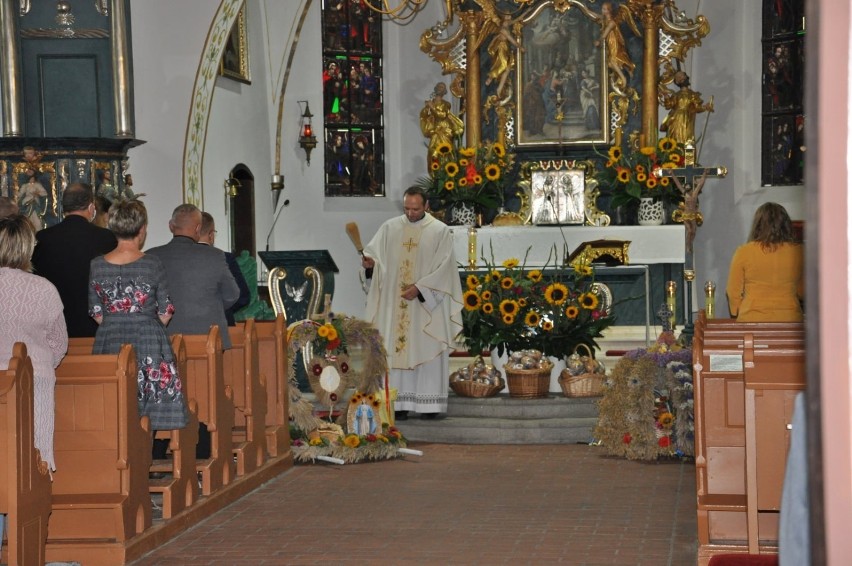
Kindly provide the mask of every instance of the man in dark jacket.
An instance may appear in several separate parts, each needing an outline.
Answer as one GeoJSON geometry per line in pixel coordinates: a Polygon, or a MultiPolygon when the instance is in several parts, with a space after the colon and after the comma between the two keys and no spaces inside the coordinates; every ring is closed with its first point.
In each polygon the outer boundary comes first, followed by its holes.
{"type": "MultiPolygon", "coordinates": [[[[225,310],[226,318],[229,326],[235,326],[235,313],[250,303],[251,298],[250,289],[233,253],[225,251],[224,253],[227,265],[239,288],[240,294],[236,302],[230,307],[225,310]]],[[[214,218],[207,212],[202,212],[202,222],[200,232],[200,238],[198,243],[204,245],[215,246],[215,239],[217,232],[214,218]]]]}
{"type": "Polygon", "coordinates": [[[96,214],[92,185],[84,183],[75,183],[68,186],[62,194],[63,221],[56,225],[39,231],[36,235],[37,242],[32,259],[35,273],[48,279],[57,289],[64,306],[64,314],[69,337],[93,337],[98,326],[88,314],[89,269],[91,260],[113,250],[117,244],[116,236],[107,229],[91,224],[96,214]]]}

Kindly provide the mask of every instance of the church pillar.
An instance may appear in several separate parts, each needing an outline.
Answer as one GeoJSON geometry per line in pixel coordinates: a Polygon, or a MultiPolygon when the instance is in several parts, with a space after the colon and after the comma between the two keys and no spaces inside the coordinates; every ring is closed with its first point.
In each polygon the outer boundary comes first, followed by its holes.
{"type": "Polygon", "coordinates": [[[131,90],[130,57],[128,49],[125,8],[125,0],[112,0],[111,5],[110,23],[111,29],[111,46],[113,66],[113,89],[115,116],[115,137],[134,138],[131,105],[131,90]]]}
{"type": "Polygon", "coordinates": [[[465,145],[469,147],[477,146],[480,142],[481,134],[481,115],[482,107],[480,81],[479,29],[481,29],[481,12],[466,12],[460,18],[466,30],[465,36],[466,40],[465,46],[467,63],[466,67],[465,82],[465,145]]]}
{"type": "Polygon", "coordinates": [[[642,10],[642,19],[644,31],[644,43],[643,62],[641,128],[640,143],[643,146],[655,145],[658,137],[658,115],[659,105],[657,93],[657,87],[659,68],[658,60],[659,42],[659,29],[658,24],[662,8],[659,6],[645,5],[642,10]]]}
{"type": "Polygon", "coordinates": [[[18,47],[16,24],[17,17],[13,0],[0,0],[0,84],[2,86],[3,137],[15,137],[23,135],[21,115],[22,86],[18,79],[20,75],[17,71],[20,65],[20,55],[18,47]]]}

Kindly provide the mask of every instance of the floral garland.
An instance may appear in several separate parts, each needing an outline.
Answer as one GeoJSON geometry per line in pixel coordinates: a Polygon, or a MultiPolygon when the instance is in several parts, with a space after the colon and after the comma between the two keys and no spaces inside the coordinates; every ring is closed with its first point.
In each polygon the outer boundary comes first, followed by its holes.
{"type": "Polygon", "coordinates": [[[288,327],[289,380],[292,451],[296,462],[314,462],[320,457],[336,458],[348,463],[389,459],[400,456],[399,449],[407,447],[407,441],[396,427],[383,426],[381,433],[361,435],[346,433],[340,425],[324,421],[314,415],[314,407],[300,392],[297,384],[295,362],[297,352],[309,345],[312,352],[309,377],[319,403],[327,406],[335,404],[344,390],[351,388],[357,389],[349,404],[357,403],[364,397],[377,404],[387,370],[386,352],[378,331],[369,323],[352,317],[329,314],[329,320],[322,324],[309,320],[298,321],[288,327]],[[324,368],[334,366],[341,377],[338,387],[330,392],[319,386],[318,379],[324,368]],[[351,366],[346,349],[356,345],[363,350],[364,367],[360,372],[351,366]]]}
{"type": "Polygon", "coordinates": [[[629,352],[619,360],[605,383],[603,397],[599,403],[599,418],[593,434],[610,454],[630,459],[649,460],[665,457],[694,455],[694,435],[692,391],[691,350],[681,349],[672,343],[670,332],[664,332],[653,347],[629,352]]]}

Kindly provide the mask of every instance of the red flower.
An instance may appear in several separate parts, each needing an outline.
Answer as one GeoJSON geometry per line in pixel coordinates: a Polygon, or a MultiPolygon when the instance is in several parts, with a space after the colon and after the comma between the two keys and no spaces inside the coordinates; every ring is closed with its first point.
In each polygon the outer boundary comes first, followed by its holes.
{"type": "Polygon", "coordinates": [[[665,448],[670,446],[671,442],[669,436],[662,436],[658,441],[658,445],[661,447],[665,448]]]}
{"type": "Polygon", "coordinates": [[[333,350],[337,349],[340,345],[342,341],[338,338],[334,340],[329,342],[328,343],[326,347],[329,350],[333,350]]]}
{"type": "Polygon", "coordinates": [[[369,434],[365,435],[365,437],[368,442],[376,442],[377,440],[377,436],[374,434],[369,434]]]}
{"type": "Polygon", "coordinates": [[[312,368],[312,373],[316,376],[322,375],[321,374],[323,369],[319,364],[315,364],[312,368]]]}
{"type": "Polygon", "coordinates": [[[336,402],[338,398],[337,394],[333,393],[331,393],[330,396],[329,396],[332,402],[336,402]]]}
{"type": "Polygon", "coordinates": [[[628,444],[630,444],[632,440],[632,437],[629,433],[625,433],[622,439],[623,443],[628,444]]]}
{"type": "Polygon", "coordinates": [[[343,373],[347,373],[349,369],[349,368],[348,364],[344,362],[344,363],[341,364],[340,368],[343,373]]]}

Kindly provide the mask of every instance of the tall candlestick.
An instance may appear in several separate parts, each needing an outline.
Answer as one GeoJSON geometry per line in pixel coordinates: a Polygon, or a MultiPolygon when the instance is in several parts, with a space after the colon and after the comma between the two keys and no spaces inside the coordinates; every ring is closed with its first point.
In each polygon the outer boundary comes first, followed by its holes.
{"type": "Polygon", "coordinates": [[[669,320],[671,329],[674,330],[676,318],[676,291],[677,285],[675,281],[668,281],[666,285],[666,303],[671,314],[669,320]]]}
{"type": "Polygon", "coordinates": [[[468,262],[470,270],[475,270],[477,265],[477,231],[474,226],[470,226],[468,230],[468,262]]]}
{"type": "Polygon", "coordinates": [[[704,289],[705,291],[705,314],[707,319],[711,319],[715,318],[715,293],[716,285],[713,281],[709,280],[705,283],[704,289]]]}

